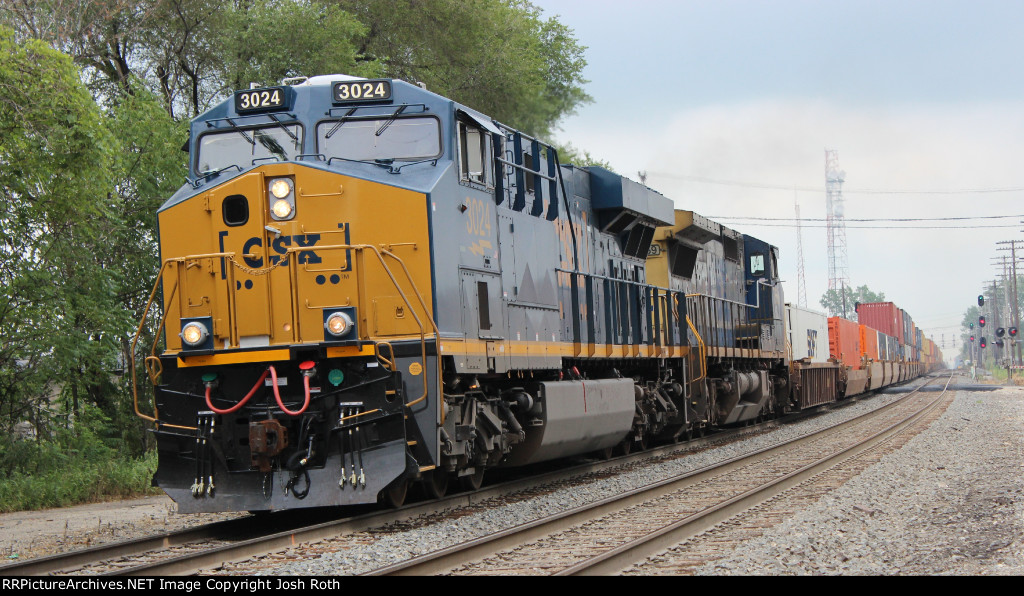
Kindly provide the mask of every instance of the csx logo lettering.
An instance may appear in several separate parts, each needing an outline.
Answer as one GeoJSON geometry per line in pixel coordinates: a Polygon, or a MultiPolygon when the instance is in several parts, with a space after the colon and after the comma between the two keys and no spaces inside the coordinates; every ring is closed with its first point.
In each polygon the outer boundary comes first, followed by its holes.
{"type": "MultiPolygon", "coordinates": [[[[270,255],[268,259],[270,264],[277,264],[283,256],[285,256],[289,247],[310,247],[316,245],[320,238],[320,234],[306,234],[308,235],[279,236],[270,241],[270,246],[277,255],[270,255]]],[[[256,247],[263,247],[263,239],[259,237],[251,237],[243,244],[244,261],[248,266],[256,268],[264,265],[262,258],[252,258],[248,256],[256,247]]],[[[321,257],[311,250],[297,252],[297,264],[318,264],[322,262],[321,257]]]]}
{"type": "Polygon", "coordinates": [[[807,338],[808,354],[811,358],[816,356],[816,348],[817,330],[812,329],[808,329],[807,334],[807,338]]]}

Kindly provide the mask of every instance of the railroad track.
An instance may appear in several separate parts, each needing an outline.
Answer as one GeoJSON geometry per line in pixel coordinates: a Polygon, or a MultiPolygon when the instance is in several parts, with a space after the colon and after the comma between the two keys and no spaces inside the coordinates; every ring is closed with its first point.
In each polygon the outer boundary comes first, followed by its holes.
{"type": "MultiPolygon", "coordinates": [[[[244,571],[247,567],[256,569],[298,557],[299,553],[281,554],[300,544],[319,543],[303,548],[303,555],[309,556],[343,547],[336,544],[340,538],[386,526],[385,532],[394,532],[397,524],[431,523],[431,519],[458,509],[464,516],[469,509],[491,506],[483,502],[495,500],[523,500],[542,492],[551,492],[569,483],[619,472],[652,459],[684,457],[693,451],[734,440],[807,416],[803,414],[778,421],[716,434],[684,444],[663,446],[608,461],[589,462],[525,478],[517,478],[488,487],[474,493],[452,495],[440,500],[409,505],[399,510],[380,511],[308,525],[308,513],[288,521],[288,513],[265,516],[253,516],[145,538],[116,543],[0,566],[0,576],[82,574],[113,575],[182,575],[218,569],[230,572],[244,571]]],[[[354,535],[353,540],[366,539],[354,535]]]]}
{"type": "Polygon", "coordinates": [[[747,427],[735,433],[720,433],[682,445],[664,446],[607,461],[585,463],[523,479],[517,478],[486,487],[475,493],[451,495],[442,500],[411,504],[399,510],[377,511],[354,516],[322,515],[323,523],[309,524],[310,512],[283,512],[268,516],[251,516],[170,532],[0,565],[0,576],[32,576],[78,574],[113,575],[184,575],[215,567],[225,562],[242,561],[255,557],[270,556],[299,544],[357,532],[455,509],[476,506],[483,501],[500,498],[525,490],[536,490],[588,474],[600,474],[613,467],[626,466],[663,453],[694,450],[758,431],[747,427]]]}
{"type": "MultiPolygon", "coordinates": [[[[369,575],[421,575],[441,573],[459,575],[564,575],[585,574],[608,575],[628,569],[637,561],[656,555],[749,509],[748,522],[734,522],[745,530],[775,523],[790,511],[760,505],[849,459],[879,451],[879,445],[938,411],[949,399],[946,392],[935,395],[917,390],[899,401],[829,429],[753,453],[673,479],[637,489],[629,493],[538,520],[498,533],[370,572],[369,575]]],[[[702,548],[678,549],[669,565],[664,555],[658,559],[659,571],[672,573],[694,568],[714,557],[693,554],[702,548]]],[[[820,482],[826,486],[836,484],[835,476],[822,475],[820,482]]],[[[719,542],[726,553],[728,540],[719,542]]]]}

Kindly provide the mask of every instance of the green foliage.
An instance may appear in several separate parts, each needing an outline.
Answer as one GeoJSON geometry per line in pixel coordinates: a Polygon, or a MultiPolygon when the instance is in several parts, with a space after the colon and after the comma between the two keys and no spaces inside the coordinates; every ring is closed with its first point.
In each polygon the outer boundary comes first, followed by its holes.
{"type": "Polygon", "coordinates": [[[820,299],[820,304],[830,316],[844,316],[850,320],[857,321],[855,306],[858,303],[885,302],[885,293],[874,293],[865,284],[855,289],[846,287],[843,292],[834,289],[828,290],[820,299]]]}
{"type": "MultiPolygon", "coordinates": [[[[68,506],[111,499],[136,497],[148,494],[159,494],[159,489],[151,488],[151,479],[156,467],[156,454],[155,450],[137,459],[124,459],[116,456],[105,459],[88,459],[79,455],[54,458],[62,464],[39,473],[15,472],[0,480],[0,513],[68,506]]],[[[56,455],[55,449],[45,454],[40,452],[37,458],[56,455]]]]}
{"type": "Polygon", "coordinates": [[[314,2],[303,3],[256,0],[226,12],[222,29],[225,81],[231,90],[247,88],[252,81],[264,86],[277,85],[283,78],[335,73],[372,77],[380,74],[379,66],[373,61],[356,61],[356,39],[366,34],[366,28],[351,15],[341,10],[337,5],[314,2]]]}
{"type": "Polygon", "coordinates": [[[594,166],[599,166],[614,172],[614,170],[609,162],[597,158],[585,150],[581,150],[568,142],[565,146],[555,144],[560,164],[571,164],[579,167],[594,166]]]}
{"type": "Polygon", "coordinates": [[[560,119],[591,99],[583,90],[584,47],[579,45],[569,29],[554,19],[543,20],[537,7],[523,0],[397,0],[390,2],[371,0],[339,0],[339,4],[367,25],[368,32],[358,53],[380,62],[385,76],[424,83],[428,89],[481,111],[508,125],[540,137],[547,137],[560,119]]]}
{"type": "MultiPolygon", "coordinates": [[[[107,126],[112,131],[121,150],[112,168],[115,204],[121,225],[108,236],[110,248],[104,255],[104,267],[115,272],[120,280],[120,291],[117,295],[118,311],[125,316],[117,333],[118,343],[111,352],[120,364],[128,362],[130,341],[140,320],[160,265],[156,257],[159,252],[156,235],[156,213],[159,207],[184,182],[187,171],[187,155],[180,147],[188,139],[187,122],[174,121],[164,109],[160,98],[137,83],[135,94],[122,96],[107,116],[107,126]]],[[[104,410],[131,451],[137,453],[145,449],[147,437],[142,420],[135,416],[132,405],[130,375],[119,377],[104,401],[104,410]]],[[[153,325],[157,319],[151,319],[151,325],[144,328],[140,346],[152,346],[156,331],[153,325]]],[[[149,383],[139,383],[143,403],[148,403],[152,390],[149,383]]],[[[136,365],[141,366],[141,354],[136,365]]]]}
{"type": "Polygon", "coordinates": [[[0,29],[0,198],[6,207],[0,215],[0,336],[5,338],[0,347],[0,427],[8,431],[16,421],[29,419],[42,431],[51,423],[48,401],[60,392],[76,401],[80,391],[106,374],[119,311],[113,298],[117,292],[117,277],[95,258],[104,249],[105,237],[118,223],[110,202],[109,172],[115,146],[96,104],[79,80],[71,60],[39,42],[15,43],[11,31],[0,29]]]}

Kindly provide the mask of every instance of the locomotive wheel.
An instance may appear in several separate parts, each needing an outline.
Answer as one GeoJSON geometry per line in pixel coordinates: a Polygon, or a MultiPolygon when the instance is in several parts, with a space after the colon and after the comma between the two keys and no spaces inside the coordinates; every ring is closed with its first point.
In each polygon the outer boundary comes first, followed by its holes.
{"type": "Polygon", "coordinates": [[[473,474],[461,477],[459,479],[463,489],[467,491],[476,491],[481,487],[484,474],[484,468],[477,466],[473,474]]]}
{"type": "Polygon", "coordinates": [[[425,492],[428,498],[435,499],[439,499],[444,497],[447,491],[449,483],[449,473],[445,470],[437,468],[429,472],[426,479],[423,483],[425,492]]]}
{"type": "Polygon", "coordinates": [[[614,453],[615,446],[612,446],[595,452],[595,456],[599,459],[603,460],[607,460],[611,459],[614,453]]]}
{"type": "Polygon", "coordinates": [[[391,508],[399,508],[404,504],[408,491],[408,481],[402,478],[386,488],[381,493],[381,499],[384,504],[391,508]]]}

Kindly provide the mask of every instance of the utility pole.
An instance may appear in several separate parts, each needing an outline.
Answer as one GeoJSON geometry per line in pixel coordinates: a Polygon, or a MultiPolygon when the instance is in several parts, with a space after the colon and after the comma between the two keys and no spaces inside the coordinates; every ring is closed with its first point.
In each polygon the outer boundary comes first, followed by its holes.
{"type": "MultiPolygon", "coordinates": [[[[1013,327],[1020,328],[1020,323],[1017,278],[1017,269],[1016,246],[1021,243],[1024,248],[1022,241],[1014,240],[996,242],[997,245],[1008,245],[1008,247],[999,248],[998,250],[1010,250],[1010,271],[1012,282],[1012,298],[1010,302],[1010,319],[1013,323],[1013,327]]],[[[1021,353],[1021,346],[1014,340],[1014,345],[1011,350],[1013,362],[1016,366],[1022,362],[1021,353]]]]}

